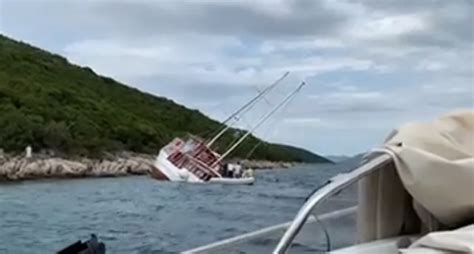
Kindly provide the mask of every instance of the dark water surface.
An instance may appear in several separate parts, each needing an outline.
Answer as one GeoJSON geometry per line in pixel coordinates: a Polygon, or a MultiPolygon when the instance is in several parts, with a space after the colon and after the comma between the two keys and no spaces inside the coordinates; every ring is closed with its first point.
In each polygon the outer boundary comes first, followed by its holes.
{"type": "Polygon", "coordinates": [[[80,239],[87,239],[90,233],[96,233],[106,245],[108,253],[174,253],[278,223],[291,220],[308,195],[316,188],[324,183],[332,176],[343,170],[349,169],[347,165],[309,165],[304,167],[286,170],[271,170],[257,171],[257,183],[252,186],[236,186],[212,184],[187,184],[155,181],[145,176],[67,180],[43,180],[14,183],[0,183],[0,253],[52,253],[80,239]]]}

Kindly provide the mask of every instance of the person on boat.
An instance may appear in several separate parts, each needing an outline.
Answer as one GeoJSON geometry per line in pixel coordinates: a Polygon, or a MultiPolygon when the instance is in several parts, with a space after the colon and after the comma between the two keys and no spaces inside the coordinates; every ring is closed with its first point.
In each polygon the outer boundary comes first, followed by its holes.
{"type": "Polygon", "coordinates": [[[240,163],[241,162],[237,162],[234,167],[235,167],[234,174],[234,178],[240,178],[242,174],[242,167],[240,163]]]}
{"type": "Polygon", "coordinates": [[[227,177],[229,178],[233,178],[234,176],[234,166],[230,163],[228,163],[227,166],[227,177]]]}
{"type": "Polygon", "coordinates": [[[221,173],[222,177],[226,177],[228,173],[227,166],[228,168],[227,164],[221,164],[220,169],[220,175],[221,173]]]}

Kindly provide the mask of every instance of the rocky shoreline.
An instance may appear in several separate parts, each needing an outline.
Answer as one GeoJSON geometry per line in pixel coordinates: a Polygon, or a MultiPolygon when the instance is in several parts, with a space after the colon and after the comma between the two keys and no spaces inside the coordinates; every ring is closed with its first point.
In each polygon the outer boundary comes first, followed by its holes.
{"type": "MultiPolygon", "coordinates": [[[[34,156],[31,158],[26,158],[22,156],[6,155],[0,156],[0,181],[13,181],[33,179],[56,178],[100,177],[109,177],[133,175],[145,175],[153,167],[154,156],[142,154],[122,154],[120,155],[115,155],[105,159],[96,159],[84,158],[74,159],[49,156],[34,156]]],[[[242,160],[241,163],[246,167],[250,167],[254,169],[288,168],[294,166],[294,163],[282,162],[258,161],[242,160]]]]}

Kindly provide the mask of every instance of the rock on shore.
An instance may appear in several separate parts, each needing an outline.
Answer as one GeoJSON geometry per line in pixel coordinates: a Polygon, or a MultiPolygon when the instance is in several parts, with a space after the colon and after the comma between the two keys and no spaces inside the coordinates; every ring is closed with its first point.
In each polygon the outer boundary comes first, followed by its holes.
{"type": "Polygon", "coordinates": [[[12,156],[0,158],[0,180],[19,180],[26,179],[49,178],[92,177],[117,176],[146,174],[147,171],[151,169],[154,160],[149,156],[133,155],[135,156],[117,157],[113,159],[88,159],[70,160],[62,158],[25,158],[22,156],[12,156]]]}
{"type": "MultiPolygon", "coordinates": [[[[14,181],[18,180],[48,178],[64,178],[87,177],[103,177],[133,175],[142,175],[147,173],[152,168],[154,157],[149,155],[136,154],[113,155],[106,159],[91,159],[83,158],[74,160],[56,157],[40,156],[29,158],[22,156],[0,156],[0,180],[14,181]]],[[[289,168],[295,165],[293,163],[281,162],[241,160],[242,166],[257,169],[289,168]]]]}

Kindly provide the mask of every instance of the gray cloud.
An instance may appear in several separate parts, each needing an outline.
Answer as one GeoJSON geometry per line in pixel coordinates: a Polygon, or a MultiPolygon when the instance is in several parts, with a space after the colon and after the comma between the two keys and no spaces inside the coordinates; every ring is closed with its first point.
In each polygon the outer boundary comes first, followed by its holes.
{"type": "Polygon", "coordinates": [[[65,29],[73,29],[76,33],[100,36],[143,36],[188,33],[222,35],[235,35],[262,38],[274,37],[281,38],[299,36],[308,36],[333,34],[340,30],[347,21],[347,17],[325,5],[323,1],[292,0],[280,3],[281,7],[270,8],[274,3],[259,4],[261,8],[255,8],[255,3],[248,1],[241,2],[233,1],[185,1],[181,2],[171,1],[61,1],[51,0],[39,1],[25,0],[21,1],[3,0],[4,9],[15,9],[15,15],[6,15],[1,21],[8,26],[14,26],[20,30],[33,32],[39,27],[33,28],[27,24],[33,22],[40,27],[42,23],[46,33],[64,32],[65,29]],[[38,10],[45,10],[42,16],[34,15],[38,10]],[[15,24],[20,19],[28,22],[15,24]]]}
{"type": "Polygon", "coordinates": [[[152,92],[158,95],[177,99],[178,101],[183,103],[192,101],[198,105],[200,104],[204,105],[223,102],[231,103],[233,107],[235,102],[239,104],[255,95],[258,91],[256,87],[252,87],[248,86],[244,87],[223,85],[218,83],[201,83],[197,82],[189,83],[180,83],[173,80],[159,77],[151,77],[146,81],[140,81],[142,89],[148,91],[152,92]],[[157,80],[161,81],[158,83],[155,81],[157,80]]]}
{"type": "Polygon", "coordinates": [[[425,0],[416,1],[402,0],[331,1],[235,0],[222,1],[214,0],[181,1],[121,0],[0,0],[0,31],[15,38],[23,40],[66,56],[73,62],[92,67],[96,72],[113,77],[125,83],[151,93],[172,98],[178,102],[200,110],[213,117],[221,119],[257,92],[254,86],[268,84],[287,70],[293,71],[291,85],[305,78],[309,84],[285,114],[289,119],[276,136],[270,140],[290,143],[329,153],[356,153],[373,145],[374,140],[383,140],[383,134],[404,121],[430,118],[442,112],[461,107],[472,107],[473,95],[473,2],[460,0],[449,1],[425,0]],[[340,146],[334,139],[342,137],[346,145],[340,146]]]}
{"type": "Polygon", "coordinates": [[[460,3],[464,4],[468,4],[469,0],[464,1],[464,0],[445,1],[443,0],[420,0],[416,1],[406,0],[386,0],[382,1],[376,0],[350,0],[353,4],[361,3],[365,6],[371,9],[393,14],[403,14],[416,12],[429,10],[431,11],[450,4],[445,3],[450,2],[456,4],[460,3]]]}
{"type": "Polygon", "coordinates": [[[385,15],[418,15],[424,18],[426,26],[422,29],[417,29],[402,35],[394,42],[421,47],[440,47],[444,48],[465,47],[472,47],[474,18],[474,2],[469,0],[455,0],[451,1],[435,0],[423,0],[419,1],[401,0],[391,0],[386,1],[368,0],[361,2],[369,12],[385,15]]]}
{"type": "Polygon", "coordinates": [[[113,21],[116,17],[123,17],[119,25],[131,24],[129,32],[147,33],[149,30],[170,33],[188,32],[195,33],[205,33],[227,35],[234,35],[258,37],[275,37],[298,36],[333,33],[334,30],[338,30],[345,20],[344,16],[340,15],[324,6],[320,1],[290,1],[284,14],[280,14],[255,8],[250,4],[241,4],[232,1],[228,2],[223,1],[210,3],[200,3],[186,2],[177,6],[176,2],[165,4],[155,4],[148,2],[140,4],[124,3],[109,4],[101,6],[103,13],[113,21]]]}

